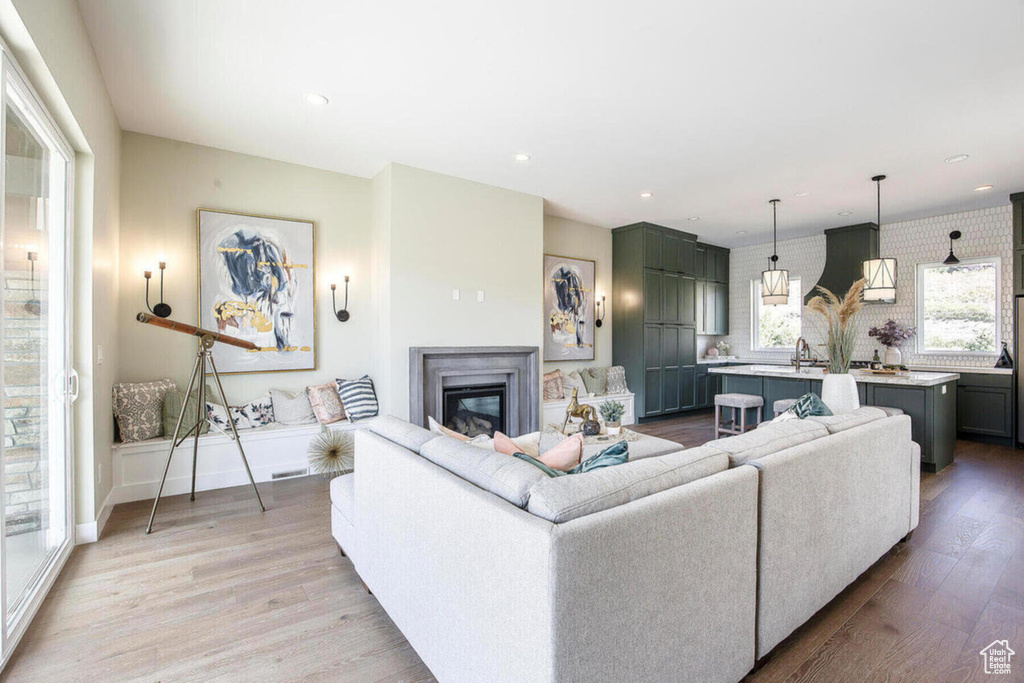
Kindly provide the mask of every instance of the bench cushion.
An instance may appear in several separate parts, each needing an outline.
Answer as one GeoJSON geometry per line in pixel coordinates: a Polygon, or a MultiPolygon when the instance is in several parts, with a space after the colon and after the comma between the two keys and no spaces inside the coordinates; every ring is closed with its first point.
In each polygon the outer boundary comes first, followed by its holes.
{"type": "Polygon", "coordinates": [[[608,509],[726,470],[728,466],[728,457],[719,451],[701,447],[627,463],[580,474],[553,478],[546,477],[531,489],[527,511],[554,523],[560,523],[608,509]]]}
{"type": "Polygon", "coordinates": [[[421,447],[420,455],[467,481],[521,508],[525,508],[530,497],[530,488],[540,481],[548,479],[547,475],[535,466],[514,457],[488,449],[482,448],[445,436],[436,436],[421,447]]]}
{"type": "Polygon", "coordinates": [[[704,446],[728,453],[731,467],[739,466],[750,460],[756,459],[812,440],[828,436],[829,432],[825,425],[810,421],[817,418],[808,418],[804,420],[796,419],[761,424],[757,429],[743,434],[709,442],[704,446]]]}
{"type": "Polygon", "coordinates": [[[825,427],[831,435],[877,420],[887,418],[886,412],[879,408],[866,406],[862,407],[850,412],[838,415],[808,417],[805,421],[812,421],[825,427]]]}
{"type": "Polygon", "coordinates": [[[409,450],[418,453],[423,445],[438,436],[428,430],[408,422],[389,415],[383,415],[372,419],[368,424],[371,431],[409,450]]]}

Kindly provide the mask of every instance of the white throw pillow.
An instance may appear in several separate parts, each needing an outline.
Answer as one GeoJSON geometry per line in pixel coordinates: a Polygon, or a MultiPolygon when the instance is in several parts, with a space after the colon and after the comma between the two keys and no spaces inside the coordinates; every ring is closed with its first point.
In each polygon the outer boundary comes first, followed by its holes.
{"type": "Polygon", "coordinates": [[[305,392],[295,393],[271,388],[270,393],[273,406],[274,416],[277,422],[287,425],[315,424],[317,421],[308,397],[305,392]]]}

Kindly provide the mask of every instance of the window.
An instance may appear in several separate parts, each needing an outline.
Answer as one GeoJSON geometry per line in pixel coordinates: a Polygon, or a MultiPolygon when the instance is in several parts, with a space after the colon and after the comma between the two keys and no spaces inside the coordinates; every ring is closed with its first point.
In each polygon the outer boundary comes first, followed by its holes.
{"type": "Polygon", "coordinates": [[[995,257],[974,259],[964,259],[957,265],[933,264],[919,264],[917,271],[917,314],[918,328],[917,348],[919,353],[965,353],[996,354],[999,338],[999,259],[995,257]]]}
{"type": "Polygon", "coordinates": [[[787,305],[762,305],[761,284],[759,280],[752,282],[752,310],[753,314],[752,335],[752,349],[764,351],[792,350],[801,335],[801,317],[803,308],[800,279],[790,278],[789,283],[789,298],[787,305]]]}

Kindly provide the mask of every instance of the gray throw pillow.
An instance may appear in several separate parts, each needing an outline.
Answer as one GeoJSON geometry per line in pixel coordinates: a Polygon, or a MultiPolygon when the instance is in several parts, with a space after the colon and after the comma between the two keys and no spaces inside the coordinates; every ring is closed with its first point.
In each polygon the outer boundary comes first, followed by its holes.
{"type": "Polygon", "coordinates": [[[605,394],[607,389],[608,368],[591,367],[581,371],[581,375],[588,392],[588,393],[599,396],[605,394]]]}
{"type": "Polygon", "coordinates": [[[608,369],[607,380],[607,394],[621,394],[628,393],[628,388],[626,382],[625,368],[621,366],[614,366],[608,369]]]}
{"type": "Polygon", "coordinates": [[[273,405],[273,413],[277,422],[286,425],[316,424],[317,420],[309,400],[305,392],[294,393],[271,388],[270,392],[273,405]]]}
{"type": "MultiPolygon", "coordinates": [[[[164,436],[173,437],[174,431],[184,398],[184,392],[176,387],[167,391],[164,398],[163,407],[163,426],[164,436]]],[[[183,436],[196,422],[196,411],[198,403],[198,389],[194,389],[188,399],[186,412],[182,422],[182,430],[179,436],[183,436]]],[[[209,432],[209,423],[204,420],[199,433],[204,434],[209,432]]],[[[207,396],[212,396],[212,390],[208,384],[206,390],[207,396]]]]}
{"type": "Polygon", "coordinates": [[[164,397],[169,390],[176,388],[175,382],[168,378],[157,381],[144,383],[118,383],[113,386],[113,411],[118,427],[122,442],[129,443],[163,436],[163,422],[162,417],[164,397]]]}

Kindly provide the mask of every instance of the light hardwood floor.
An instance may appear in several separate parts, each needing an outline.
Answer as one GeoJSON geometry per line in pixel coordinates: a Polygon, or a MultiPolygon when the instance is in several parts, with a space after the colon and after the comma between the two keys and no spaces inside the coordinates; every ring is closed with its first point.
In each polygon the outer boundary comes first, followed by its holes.
{"type": "MultiPolygon", "coordinates": [[[[340,556],[329,532],[328,482],[317,477],[260,485],[269,511],[260,516],[246,487],[200,494],[192,505],[184,495],[162,501],[153,536],[143,534],[150,506],[144,502],[117,506],[99,543],[78,547],[0,680],[8,682],[133,681],[161,682],[430,681],[434,679],[372,596],[366,594],[348,559],[340,556]]],[[[1008,448],[960,441],[955,464],[938,474],[923,477],[921,524],[908,544],[898,545],[779,647],[746,681],[985,681],[979,650],[993,640],[1006,638],[1018,653],[1024,653],[1024,455],[1008,448]]],[[[702,414],[647,424],[638,429],[694,446],[712,438],[711,416],[702,414]]],[[[1015,681],[1024,679],[1024,654],[1014,664],[1015,681]]]]}

